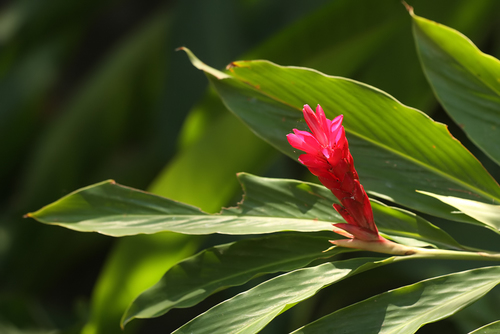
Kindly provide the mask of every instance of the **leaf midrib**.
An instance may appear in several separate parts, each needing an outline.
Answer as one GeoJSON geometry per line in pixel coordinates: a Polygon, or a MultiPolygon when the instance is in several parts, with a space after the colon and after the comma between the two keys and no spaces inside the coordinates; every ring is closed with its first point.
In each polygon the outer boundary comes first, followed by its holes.
{"type": "MultiPolygon", "coordinates": [[[[156,218],[166,217],[167,218],[171,217],[173,218],[178,217],[183,218],[202,219],[209,219],[216,220],[221,218],[236,219],[265,219],[288,220],[298,220],[319,222],[332,224],[335,221],[328,221],[314,217],[314,218],[287,217],[262,216],[244,215],[246,214],[236,215],[226,215],[222,214],[204,215],[187,215],[175,214],[171,215],[159,214],[158,215],[152,214],[120,214],[118,215],[110,215],[104,217],[111,219],[114,217],[119,218],[129,217],[133,218],[138,217],[151,217],[151,219],[156,218]]],[[[97,220],[98,217],[84,220],[79,220],[75,222],[49,222],[49,224],[78,224],[97,220]]],[[[98,221],[101,223],[104,221],[98,221]]]]}

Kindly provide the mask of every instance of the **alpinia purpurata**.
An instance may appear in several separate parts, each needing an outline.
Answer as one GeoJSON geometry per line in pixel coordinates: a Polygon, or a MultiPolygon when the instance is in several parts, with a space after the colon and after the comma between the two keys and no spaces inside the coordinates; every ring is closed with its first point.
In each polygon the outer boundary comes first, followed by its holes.
{"type": "Polygon", "coordinates": [[[367,195],[359,181],[358,175],[354,167],[353,159],[349,150],[344,128],[342,124],[343,114],[332,120],[327,119],[321,106],[317,106],[316,113],[306,104],[303,109],[304,117],[308,126],[312,133],[295,129],[293,134],[288,134],[287,138],[291,146],[307,153],[299,156],[299,161],[307,167],[311,173],[317,176],[322,184],[326,187],[338,198],[342,205],[334,204],[335,210],[344,218],[347,223],[333,224],[335,232],[349,238],[365,241],[388,241],[380,236],[374,221],[371,205],[367,195]]]}

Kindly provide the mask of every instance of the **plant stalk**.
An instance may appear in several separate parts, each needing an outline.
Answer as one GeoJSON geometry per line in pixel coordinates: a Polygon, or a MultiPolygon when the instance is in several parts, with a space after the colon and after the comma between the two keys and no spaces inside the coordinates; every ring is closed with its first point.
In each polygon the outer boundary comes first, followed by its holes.
{"type": "Polygon", "coordinates": [[[468,260],[491,261],[500,261],[500,253],[486,252],[457,251],[455,250],[431,249],[407,246],[390,241],[384,238],[376,241],[367,241],[354,238],[355,239],[350,239],[330,240],[331,243],[337,246],[352,248],[393,255],[404,256],[415,258],[437,259],[458,260],[468,260]]]}

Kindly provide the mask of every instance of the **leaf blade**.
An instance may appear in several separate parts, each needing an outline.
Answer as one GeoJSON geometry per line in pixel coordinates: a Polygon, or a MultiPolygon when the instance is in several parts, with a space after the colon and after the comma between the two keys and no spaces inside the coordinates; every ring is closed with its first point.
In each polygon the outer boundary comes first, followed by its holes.
{"type": "Polygon", "coordinates": [[[129,306],[122,319],[122,324],[126,324],[134,318],[150,318],[163,315],[173,308],[184,308],[193,306],[213,293],[229,287],[243,284],[253,278],[262,274],[294,270],[306,265],[312,261],[321,258],[327,258],[350,250],[343,248],[337,248],[329,252],[324,252],[328,245],[328,241],[333,236],[325,237],[306,234],[292,234],[290,235],[276,235],[255,239],[248,239],[207,249],[181,262],[167,271],[157,284],[144,292],[129,306]]]}
{"type": "Polygon", "coordinates": [[[220,332],[237,333],[256,333],[281,312],[301,301],[310,297],[322,288],[353,275],[368,270],[393,262],[394,258],[381,259],[358,258],[349,260],[326,263],[315,267],[300,269],[277,277],[267,281],[249,290],[219,304],[189,322],[172,333],[216,333],[220,332]]]}
{"type": "Polygon", "coordinates": [[[333,330],[344,331],[351,333],[414,333],[424,324],[440,320],[453,314],[480,298],[500,282],[500,266],[495,266],[470,270],[465,272],[455,273],[422,281],[418,283],[386,292],[339,310],[293,332],[294,334],[319,333],[327,333],[333,330]]]}
{"type": "Polygon", "coordinates": [[[486,202],[500,202],[500,187],[476,159],[457,141],[451,136],[444,125],[434,122],[423,113],[403,105],[378,89],[343,78],[331,77],[310,69],[279,66],[266,61],[241,61],[230,64],[231,77],[219,80],[207,73],[208,77],[229,109],[239,117],[258,135],[289,156],[297,158],[298,154],[288,144],[285,137],[293,128],[306,129],[300,110],[305,102],[320,102],[330,119],[341,113],[345,114],[344,124],[361,181],[367,190],[388,199],[412,208],[450,219],[472,222],[470,217],[452,215],[450,207],[416,194],[414,190],[423,188],[427,191],[440,192],[446,195],[463,195],[486,202]]]}
{"type": "MultiPolygon", "coordinates": [[[[237,176],[245,192],[244,199],[238,207],[225,209],[219,214],[207,214],[194,207],[141,191],[108,182],[103,182],[77,191],[29,215],[43,223],[54,224],[81,231],[93,231],[114,236],[165,231],[170,231],[187,234],[208,234],[212,233],[235,234],[259,234],[292,230],[303,232],[332,231],[331,222],[343,222],[343,218],[332,208],[332,203],[339,203],[329,190],[322,186],[293,180],[264,178],[242,173],[237,176]]],[[[393,236],[416,239],[440,247],[458,249],[465,249],[446,233],[415,214],[407,211],[390,207],[376,201],[371,201],[375,220],[381,231],[393,236]]]]}
{"type": "Polygon", "coordinates": [[[500,234],[500,206],[465,199],[451,196],[442,196],[428,192],[418,191],[421,193],[438,199],[443,202],[456,208],[461,212],[474,218],[482,225],[500,234]]]}
{"type": "Polygon", "coordinates": [[[500,61],[493,57],[482,52],[465,36],[456,30],[418,16],[412,15],[414,37],[421,63],[427,78],[440,102],[449,115],[460,125],[467,135],[482,151],[499,164],[500,160],[500,149],[496,143],[500,129],[500,61]]]}
{"type": "Polygon", "coordinates": [[[470,334],[494,334],[499,332],[500,330],[500,320],[499,320],[486,325],[479,328],[469,333],[470,334]]]}

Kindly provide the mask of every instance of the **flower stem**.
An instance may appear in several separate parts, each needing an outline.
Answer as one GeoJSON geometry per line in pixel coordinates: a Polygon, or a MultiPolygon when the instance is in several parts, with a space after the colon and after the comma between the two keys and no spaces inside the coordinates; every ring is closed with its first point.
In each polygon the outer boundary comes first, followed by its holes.
{"type": "Polygon", "coordinates": [[[451,250],[418,248],[414,247],[415,253],[411,255],[412,257],[425,258],[438,259],[461,260],[500,261],[500,253],[480,252],[458,251],[451,250]]]}
{"type": "Polygon", "coordinates": [[[429,249],[425,248],[411,247],[396,243],[383,238],[376,241],[367,241],[354,238],[355,239],[348,239],[330,240],[331,243],[337,246],[353,248],[380,253],[395,255],[411,258],[439,259],[458,260],[469,260],[492,261],[500,261],[500,253],[487,252],[481,251],[476,252],[436,249],[429,249]]]}

